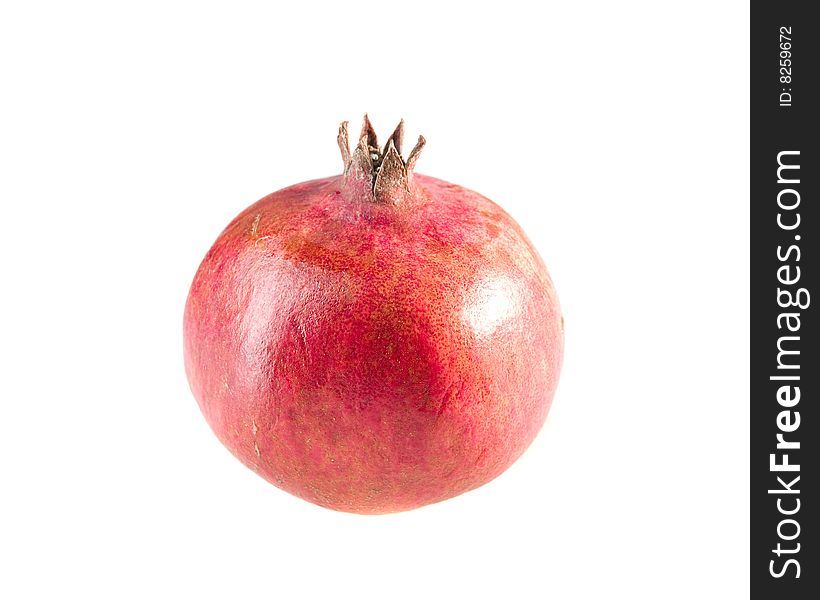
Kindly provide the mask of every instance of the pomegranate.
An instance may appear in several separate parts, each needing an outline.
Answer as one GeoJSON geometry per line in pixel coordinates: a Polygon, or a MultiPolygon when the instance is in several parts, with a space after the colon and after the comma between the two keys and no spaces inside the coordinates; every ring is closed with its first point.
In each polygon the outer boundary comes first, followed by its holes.
{"type": "Polygon", "coordinates": [[[401,154],[404,123],[400,123],[382,150],[367,116],[354,152],[349,151],[347,122],[341,125],[338,138],[344,164],[343,175],[301,183],[266,196],[236,217],[221,234],[201,263],[191,286],[184,315],[184,355],[188,380],[205,418],[222,443],[245,464],[273,484],[301,498],[331,509],[359,513],[393,513],[444,500],[485,484],[508,468],[533,440],[547,415],[558,380],[563,354],[563,322],[556,293],[545,266],[518,224],[493,202],[465,188],[412,172],[425,141],[422,136],[404,161],[401,154]]]}

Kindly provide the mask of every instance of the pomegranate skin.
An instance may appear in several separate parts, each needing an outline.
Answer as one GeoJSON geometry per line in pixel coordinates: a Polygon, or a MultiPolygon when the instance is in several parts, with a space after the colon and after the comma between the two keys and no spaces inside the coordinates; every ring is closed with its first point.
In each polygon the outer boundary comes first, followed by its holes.
{"type": "Polygon", "coordinates": [[[371,514],[404,511],[449,498],[482,485],[506,470],[531,443],[547,415],[558,380],[563,354],[563,323],[556,294],[544,264],[518,225],[497,205],[473,191],[426,176],[412,175],[411,191],[384,203],[361,198],[345,175],[307,182],[272,193],[245,210],[224,230],[205,257],[191,286],[184,317],[184,358],[191,388],[207,421],[222,443],[240,460],[276,486],[313,503],[336,510],[371,514]]]}

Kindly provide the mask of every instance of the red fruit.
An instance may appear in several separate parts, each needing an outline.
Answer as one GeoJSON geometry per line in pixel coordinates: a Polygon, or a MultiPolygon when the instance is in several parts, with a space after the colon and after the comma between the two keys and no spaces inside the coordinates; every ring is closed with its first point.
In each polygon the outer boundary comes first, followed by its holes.
{"type": "Polygon", "coordinates": [[[401,156],[402,123],[381,152],[368,119],[352,156],[348,148],[346,122],[340,127],[339,141],[346,167],[343,175],[302,183],[271,194],[245,210],[222,232],[198,269],[187,301],[184,324],[185,365],[193,393],[214,433],[240,460],[275,485],[306,500],[332,509],[361,513],[395,513],[446,499],[483,485],[504,471],[529,446],[547,415],[558,380],[563,351],[563,323],[556,294],[544,264],[519,226],[496,204],[474,192],[412,171],[425,139],[421,138],[405,162],[401,156]]]}

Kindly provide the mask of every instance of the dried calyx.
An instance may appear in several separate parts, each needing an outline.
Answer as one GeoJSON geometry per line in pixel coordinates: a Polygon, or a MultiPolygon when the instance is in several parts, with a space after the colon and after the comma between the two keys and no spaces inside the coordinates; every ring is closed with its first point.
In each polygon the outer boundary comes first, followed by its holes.
{"type": "Polygon", "coordinates": [[[374,201],[395,202],[401,195],[409,193],[413,169],[425,142],[424,136],[419,136],[418,141],[405,161],[401,155],[404,121],[400,122],[389,138],[383,149],[379,147],[376,134],[366,114],[358,143],[351,154],[349,145],[348,122],[341,123],[338,136],[338,141],[345,167],[344,173],[345,185],[370,192],[374,201]]]}

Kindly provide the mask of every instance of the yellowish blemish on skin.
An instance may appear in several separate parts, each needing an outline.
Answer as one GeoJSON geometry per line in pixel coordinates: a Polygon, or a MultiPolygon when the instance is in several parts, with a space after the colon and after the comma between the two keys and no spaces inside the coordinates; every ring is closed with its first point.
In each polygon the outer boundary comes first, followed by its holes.
{"type": "Polygon", "coordinates": [[[252,433],[254,440],[253,446],[256,454],[259,459],[261,455],[256,438],[258,430],[257,423],[256,425],[255,419],[252,418],[252,433]]]}
{"type": "MultiPolygon", "coordinates": [[[[255,249],[260,247],[260,242],[266,242],[267,240],[272,239],[272,236],[261,236],[263,237],[258,238],[254,241],[254,245],[255,249]]],[[[264,247],[264,244],[261,246],[264,247]]]]}
{"type": "Polygon", "coordinates": [[[259,223],[261,219],[261,213],[257,214],[252,224],[251,231],[251,236],[256,236],[258,228],[259,223]]]}

